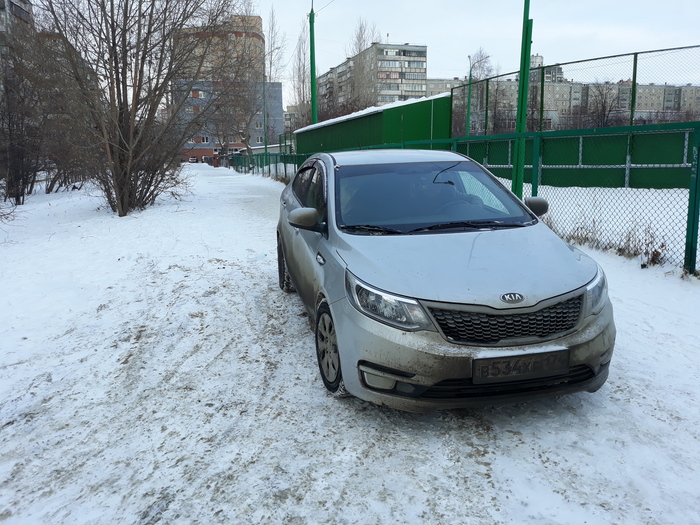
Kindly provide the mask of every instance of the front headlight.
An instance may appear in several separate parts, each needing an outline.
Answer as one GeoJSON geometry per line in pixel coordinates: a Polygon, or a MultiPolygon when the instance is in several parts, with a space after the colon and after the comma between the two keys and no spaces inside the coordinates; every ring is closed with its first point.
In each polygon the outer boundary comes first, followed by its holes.
{"type": "Polygon", "coordinates": [[[602,268],[598,267],[598,272],[596,276],[587,286],[587,290],[586,294],[587,296],[588,314],[598,314],[602,309],[607,298],[608,291],[606,278],[602,268]]]}
{"type": "Polygon", "coordinates": [[[399,329],[409,331],[428,330],[435,331],[434,326],[421,306],[416,300],[398,296],[377,289],[356,278],[353,274],[346,270],[345,275],[345,282],[347,295],[350,302],[358,311],[374,319],[399,329]]]}

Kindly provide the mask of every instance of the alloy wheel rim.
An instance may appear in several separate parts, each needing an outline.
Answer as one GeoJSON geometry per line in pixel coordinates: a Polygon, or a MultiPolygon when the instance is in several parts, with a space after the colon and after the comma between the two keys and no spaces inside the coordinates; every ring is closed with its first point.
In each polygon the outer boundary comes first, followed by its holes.
{"type": "Polygon", "coordinates": [[[338,376],[340,366],[336,335],[332,318],[327,313],[323,313],[319,321],[319,325],[317,341],[320,365],[324,376],[329,383],[335,382],[338,376]]]}

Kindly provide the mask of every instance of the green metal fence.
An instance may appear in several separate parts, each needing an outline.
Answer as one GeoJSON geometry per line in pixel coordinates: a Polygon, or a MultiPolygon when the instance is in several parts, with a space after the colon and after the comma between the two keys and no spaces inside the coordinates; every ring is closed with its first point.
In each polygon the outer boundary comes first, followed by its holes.
{"type": "MultiPolygon", "coordinates": [[[[450,149],[469,155],[504,180],[512,180],[515,139],[526,138],[525,195],[541,195],[549,200],[551,207],[544,219],[562,238],[631,256],[638,256],[643,264],[668,262],[695,273],[699,253],[700,191],[698,172],[700,141],[700,45],[545,66],[536,62],[530,72],[526,133],[515,134],[519,74],[513,73],[478,81],[453,89],[450,98],[418,101],[400,108],[389,108],[338,122],[314,126],[296,133],[297,149],[306,153],[369,148],[405,148],[450,149]]],[[[271,166],[280,166],[280,162],[255,155],[254,168],[273,175],[271,166]]],[[[292,174],[277,167],[287,177],[292,174]]]]}
{"type": "MultiPolygon", "coordinates": [[[[698,223],[700,216],[698,205],[698,144],[700,140],[700,122],[630,127],[526,133],[525,195],[541,195],[550,202],[550,212],[543,218],[560,236],[573,242],[587,244],[628,256],[639,256],[642,264],[668,263],[684,267],[694,273],[698,256],[698,223]]],[[[470,137],[455,140],[454,148],[480,162],[493,173],[507,182],[512,178],[515,141],[518,134],[484,137],[470,137]]]]}
{"type": "Polygon", "coordinates": [[[230,157],[230,167],[239,172],[244,173],[255,173],[274,178],[283,182],[288,182],[299,167],[308,158],[309,154],[273,153],[261,153],[252,155],[234,155],[230,157]]]}
{"type": "MultiPolygon", "coordinates": [[[[550,211],[543,219],[564,239],[629,256],[638,256],[642,264],[669,263],[695,274],[698,257],[700,210],[700,183],[698,176],[700,141],[700,122],[614,128],[533,132],[526,133],[526,158],[524,195],[544,196],[550,202],[550,211]]],[[[461,152],[481,163],[508,185],[512,177],[514,143],[519,134],[500,135],[374,145],[370,148],[446,149],[461,152]]],[[[286,180],[308,155],[284,156],[258,154],[253,157],[252,170],[286,180]],[[280,178],[283,164],[288,168],[280,178]]],[[[251,165],[251,159],[244,156],[248,163],[247,168],[251,165]]]]}
{"type": "Polygon", "coordinates": [[[369,148],[380,145],[419,140],[437,140],[450,138],[450,123],[452,104],[449,93],[425,99],[420,99],[396,106],[374,108],[357,115],[309,126],[295,132],[297,152],[310,153],[369,148]]]}

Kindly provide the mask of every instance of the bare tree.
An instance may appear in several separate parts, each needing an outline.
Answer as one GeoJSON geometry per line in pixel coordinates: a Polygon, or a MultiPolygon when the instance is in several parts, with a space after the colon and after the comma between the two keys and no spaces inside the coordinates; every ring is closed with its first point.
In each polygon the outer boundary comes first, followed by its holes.
{"type": "Polygon", "coordinates": [[[221,31],[217,46],[220,58],[216,66],[210,93],[214,101],[206,116],[206,130],[215,137],[225,155],[231,142],[242,142],[250,153],[251,128],[254,120],[263,113],[264,77],[264,69],[266,65],[265,47],[262,32],[262,20],[257,16],[252,16],[252,5],[246,1],[239,16],[232,17],[230,29],[236,38],[229,38],[230,31],[221,31]]]}
{"type": "Polygon", "coordinates": [[[366,49],[373,43],[381,42],[381,34],[375,23],[370,23],[365,19],[361,17],[357,21],[353,33],[351,43],[345,50],[348,57],[353,57],[359,54],[366,49]]]}
{"type": "Polygon", "coordinates": [[[268,29],[266,35],[266,59],[267,71],[266,75],[269,82],[275,82],[279,81],[282,72],[284,68],[284,56],[286,48],[286,34],[280,31],[275,13],[274,6],[272,6],[268,18],[268,29]]]}
{"type": "MultiPolygon", "coordinates": [[[[495,78],[489,82],[489,120],[490,134],[495,134],[508,133],[514,131],[515,127],[514,123],[516,112],[516,108],[511,102],[507,95],[507,84],[505,80],[501,78],[495,78]]],[[[499,74],[498,65],[494,71],[495,76],[499,74]]]]}
{"type": "Polygon", "coordinates": [[[105,176],[105,160],[103,152],[91,128],[92,124],[89,112],[78,97],[66,95],[79,92],[73,76],[59,35],[47,31],[45,26],[44,31],[37,33],[34,43],[36,51],[36,63],[33,74],[37,84],[41,86],[42,99],[42,110],[45,117],[43,159],[43,168],[46,179],[45,190],[48,193],[62,189],[79,189],[86,181],[105,176]]]}
{"type": "Polygon", "coordinates": [[[590,119],[590,125],[593,127],[607,127],[616,125],[620,119],[616,119],[616,113],[619,108],[619,93],[618,86],[610,82],[598,82],[589,85],[588,104],[588,115],[590,119]]]}
{"type": "Polygon", "coordinates": [[[372,44],[380,41],[381,37],[379,30],[363,18],[359,18],[355,27],[350,45],[346,47],[347,60],[335,69],[335,76],[330,78],[326,84],[323,93],[319,93],[319,120],[325,120],[349,114],[374,105],[378,102],[376,88],[376,70],[372,68],[372,64],[376,61],[376,57],[372,55],[372,44]]]}
{"type": "Polygon", "coordinates": [[[37,179],[37,175],[42,168],[41,161],[44,142],[45,116],[42,110],[42,89],[37,76],[33,74],[38,63],[34,54],[34,32],[31,26],[17,26],[1,49],[0,64],[0,176],[3,201],[11,201],[15,206],[24,204],[26,196],[32,193],[37,179]]]}
{"type": "Polygon", "coordinates": [[[40,5],[50,16],[53,25],[60,38],[77,90],[68,96],[76,96],[89,112],[91,129],[107,165],[98,181],[111,208],[120,216],[149,205],[163,192],[176,190],[182,183],[177,162],[181,145],[202,123],[207,111],[198,116],[183,117],[186,98],[193,86],[211,74],[210,54],[214,31],[237,7],[236,0],[40,0],[40,5]],[[187,30],[196,26],[211,29],[195,31],[187,30]]]}
{"type": "MultiPolygon", "coordinates": [[[[470,110],[470,129],[468,133],[476,132],[485,133],[485,120],[487,112],[487,90],[492,83],[486,81],[493,75],[494,69],[490,57],[484,49],[480,47],[476,52],[469,56],[469,66],[468,75],[464,77],[467,81],[466,87],[461,92],[462,100],[456,105],[461,107],[465,112],[470,99],[471,99],[470,110]],[[471,80],[471,91],[469,88],[469,80],[471,80]]],[[[458,121],[456,127],[463,132],[467,123],[458,121]]]]}
{"type": "Polygon", "coordinates": [[[377,103],[377,93],[372,90],[376,86],[375,71],[371,67],[373,62],[368,49],[372,44],[381,41],[381,34],[374,23],[370,23],[360,16],[356,24],[348,54],[352,59],[351,81],[350,86],[351,94],[345,105],[344,114],[350,113],[364,109],[377,103]]]}
{"type": "Polygon", "coordinates": [[[477,51],[470,55],[470,65],[471,71],[467,71],[467,78],[471,77],[473,82],[476,82],[494,76],[494,67],[488,54],[482,47],[479,47],[477,51]]]}
{"type": "Polygon", "coordinates": [[[303,23],[292,60],[292,72],[291,77],[293,93],[293,104],[296,108],[297,117],[295,122],[292,125],[294,130],[311,123],[311,99],[310,76],[309,51],[309,44],[306,23],[303,23]]]}
{"type": "Polygon", "coordinates": [[[284,131],[278,128],[269,116],[269,103],[271,99],[272,83],[279,82],[285,66],[284,62],[286,47],[286,34],[280,31],[273,5],[269,12],[266,36],[266,69],[267,95],[265,98],[265,102],[268,106],[264,108],[266,119],[266,129],[264,130],[268,143],[274,143],[278,141],[278,134],[284,131]]]}

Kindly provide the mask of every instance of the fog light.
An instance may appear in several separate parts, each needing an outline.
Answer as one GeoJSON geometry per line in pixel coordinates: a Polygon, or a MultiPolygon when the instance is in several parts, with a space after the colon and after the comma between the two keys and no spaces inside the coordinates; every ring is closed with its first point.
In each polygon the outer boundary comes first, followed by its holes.
{"type": "Polygon", "coordinates": [[[364,381],[369,387],[382,390],[392,390],[397,382],[393,379],[375,375],[364,371],[362,372],[364,381]]]}

